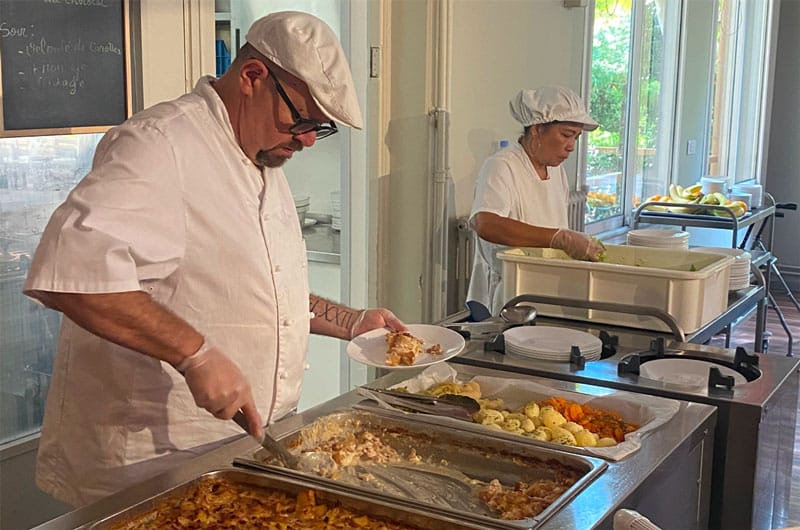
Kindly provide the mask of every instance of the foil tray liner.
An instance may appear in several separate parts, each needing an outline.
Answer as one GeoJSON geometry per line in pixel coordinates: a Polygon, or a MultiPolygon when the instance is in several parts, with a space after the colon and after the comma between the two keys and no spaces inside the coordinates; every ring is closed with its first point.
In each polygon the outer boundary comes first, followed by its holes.
{"type": "Polygon", "coordinates": [[[279,440],[302,459],[305,454],[317,455],[328,451],[331,442],[355,436],[360,440],[375,439],[395,452],[400,458],[382,459],[375,455],[334,463],[334,470],[324,465],[313,469],[291,470],[275,465],[271,455],[262,449],[235,459],[235,464],[269,471],[273,473],[305,477],[321,484],[335,484],[357,494],[400,502],[484,528],[513,529],[536,528],[564,506],[607,467],[607,463],[599,459],[511,441],[457,428],[416,421],[407,414],[390,410],[364,410],[346,409],[326,415],[279,440]],[[537,515],[519,519],[504,519],[488,507],[478,494],[494,479],[510,489],[519,484],[553,479],[567,474],[576,481],[537,515]]]}
{"type": "Polygon", "coordinates": [[[309,490],[314,490],[317,502],[343,506],[356,512],[422,530],[458,530],[477,529],[481,526],[463,524],[445,516],[425,512],[415,507],[396,503],[389,503],[384,500],[354,495],[339,488],[335,488],[317,483],[310,483],[301,479],[238,468],[227,468],[207,472],[190,481],[184,483],[93,523],[87,527],[93,530],[108,530],[112,528],[119,528],[150,515],[163,502],[184,496],[192,487],[206,480],[222,479],[246,486],[251,486],[294,495],[309,490]]]}

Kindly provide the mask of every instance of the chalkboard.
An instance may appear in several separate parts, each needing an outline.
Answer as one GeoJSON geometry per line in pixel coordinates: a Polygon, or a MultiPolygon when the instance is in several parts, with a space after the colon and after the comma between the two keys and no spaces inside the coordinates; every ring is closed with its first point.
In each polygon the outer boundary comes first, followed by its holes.
{"type": "Polygon", "coordinates": [[[14,132],[47,129],[51,130],[107,127],[122,123],[129,113],[127,34],[127,5],[124,0],[0,0],[0,57],[2,80],[2,136],[15,136],[14,132]]]}

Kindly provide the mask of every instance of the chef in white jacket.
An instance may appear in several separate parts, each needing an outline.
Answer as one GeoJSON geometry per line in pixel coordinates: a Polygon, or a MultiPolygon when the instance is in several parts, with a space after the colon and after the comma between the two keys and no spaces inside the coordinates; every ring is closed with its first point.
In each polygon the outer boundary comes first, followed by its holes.
{"type": "Polygon", "coordinates": [[[502,282],[502,263],[495,255],[507,247],[547,247],[561,249],[574,259],[597,261],[603,246],[584,234],[568,229],[567,204],[569,190],[567,176],[562,164],[572,152],[582,131],[592,131],[599,126],[588,114],[580,97],[568,88],[560,86],[545,86],[532,90],[521,90],[509,103],[512,117],[523,126],[523,133],[516,142],[487,159],[480,170],[469,223],[478,236],[467,300],[479,302],[496,315],[504,304],[502,282]]]}
{"type": "Polygon", "coordinates": [[[305,248],[292,195],[280,166],[297,152],[336,132],[336,122],[360,129],[362,121],[349,67],[336,34],[319,19],[304,13],[282,11],[257,20],[246,35],[247,42],[225,76],[202,78],[191,93],[147,109],[107,133],[97,147],[92,169],[52,216],[35,255],[24,289],[26,294],[64,313],[37,460],[37,482],[43,490],[75,507],[89,503],[213,448],[242,431],[230,418],[240,409],[246,416],[251,434],[261,437],[263,426],[291,412],[298,403],[306,358],[308,331],[346,339],[375,328],[406,329],[388,309],[354,310],[309,294],[305,248]]]}

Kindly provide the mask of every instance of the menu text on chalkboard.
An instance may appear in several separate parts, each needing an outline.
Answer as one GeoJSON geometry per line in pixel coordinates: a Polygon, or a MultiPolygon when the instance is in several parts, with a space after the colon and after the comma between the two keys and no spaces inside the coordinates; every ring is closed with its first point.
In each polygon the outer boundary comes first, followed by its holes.
{"type": "Polygon", "coordinates": [[[0,56],[2,80],[2,128],[6,136],[9,131],[113,126],[126,120],[128,111],[126,15],[124,0],[0,0],[0,56]]]}

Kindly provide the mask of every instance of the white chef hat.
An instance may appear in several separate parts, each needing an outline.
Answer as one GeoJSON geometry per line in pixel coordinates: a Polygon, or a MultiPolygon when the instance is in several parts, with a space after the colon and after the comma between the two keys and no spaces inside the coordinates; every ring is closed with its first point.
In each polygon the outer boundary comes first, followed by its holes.
{"type": "Polygon", "coordinates": [[[338,38],[331,28],[319,18],[304,12],[285,11],[270,14],[255,21],[251,26],[246,36],[246,41],[275,64],[306,83],[314,100],[326,116],[333,120],[361,129],[362,119],[350,68],[338,38]]]}
{"type": "Polygon", "coordinates": [[[589,131],[596,129],[600,125],[589,116],[582,100],[576,93],[566,87],[551,85],[531,90],[527,89],[519,91],[515,97],[510,100],[509,104],[512,117],[524,126],[549,123],[554,121],[575,122],[583,125],[583,129],[589,131]]]}

